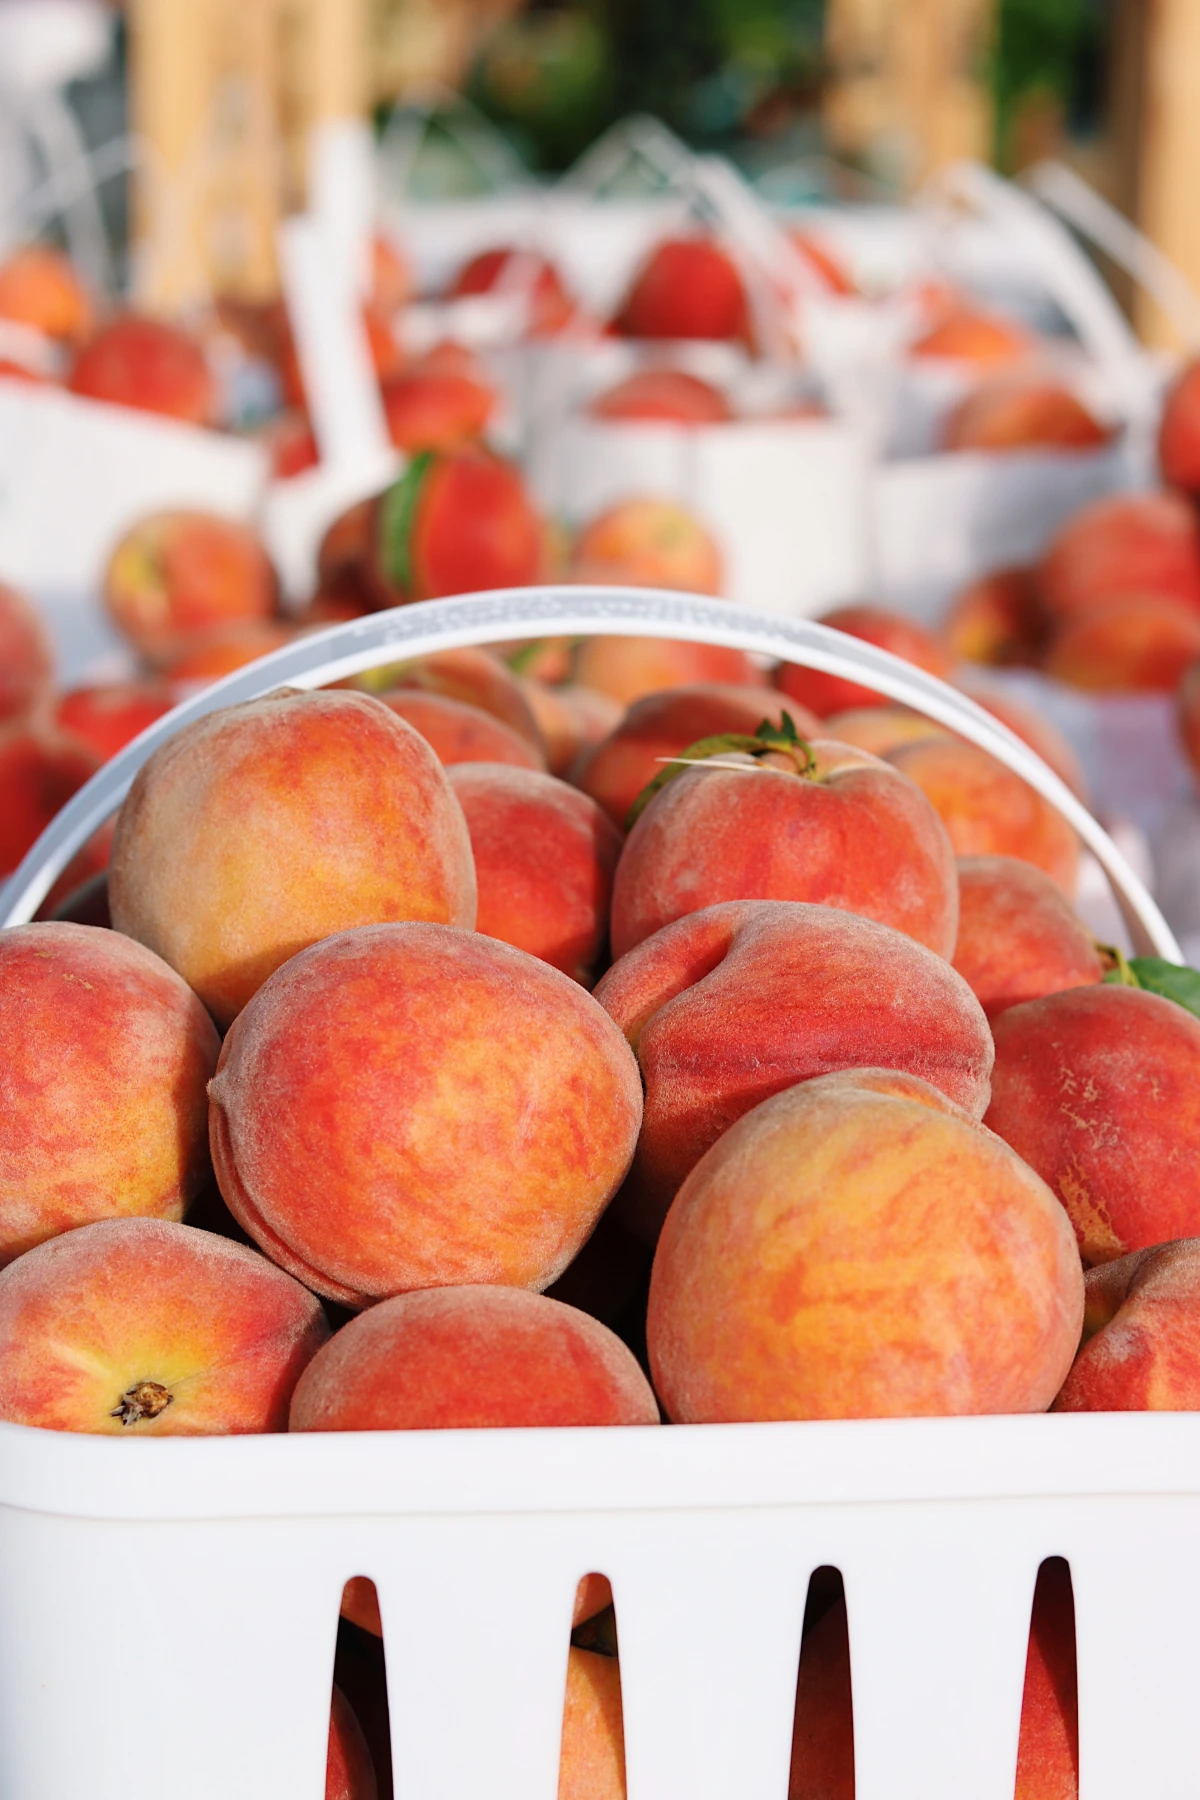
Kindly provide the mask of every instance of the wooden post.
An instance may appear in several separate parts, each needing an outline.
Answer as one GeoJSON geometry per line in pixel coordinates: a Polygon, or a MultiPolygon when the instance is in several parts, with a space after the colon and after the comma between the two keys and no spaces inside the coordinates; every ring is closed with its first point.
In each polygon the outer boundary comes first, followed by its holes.
{"type": "MultiPolygon", "coordinates": [[[[1200,0],[1141,0],[1143,81],[1138,221],[1144,231],[1200,291],[1200,210],[1196,196],[1197,170],[1200,166],[1200,0]]],[[[1177,342],[1158,308],[1143,294],[1138,294],[1134,315],[1140,332],[1153,345],[1177,342]]]]}
{"type": "Polygon", "coordinates": [[[134,187],[134,300],[143,307],[171,311],[203,299],[209,285],[201,240],[182,198],[189,165],[203,134],[212,84],[211,9],[195,0],[132,0],[129,11],[130,45],[130,101],[133,128],[145,145],[145,166],[139,170],[134,187]]]}

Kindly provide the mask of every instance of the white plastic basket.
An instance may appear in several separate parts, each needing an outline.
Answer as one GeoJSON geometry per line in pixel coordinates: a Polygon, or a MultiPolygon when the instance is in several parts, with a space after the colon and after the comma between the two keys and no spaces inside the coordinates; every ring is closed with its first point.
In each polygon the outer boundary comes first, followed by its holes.
{"type": "MultiPolygon", "coordinates": [[[[1048,1554],[1070,1559],[1077,1616],[1083,1800],[1194,1800],[1200,1777],[1193,1718],[1200,1671],[1200,1420],[1178,1415],[1080,1416],[527,1431],[457,1431],[128,1442],[0,1425],[0,1796],[25,1800],[321,1800],[336,1619],[344,1581],[368,1574],[381,1593],[398,1795],[405,1800],[554,1800],[572,1596],[581,1574],[608,1574],[618,1613],[629,1800],[784,1800],[802,1619],[810,1571],[832,1563],[845,1579],[851,1633],[857,1800],[1011,1800],[1030,1608],[1037,1567],[1048,1554]]],[[[939,719],[1010,764],[1065,813],[1112,878],[1137,948],[1178,955],[1155,905],[1096,823],[1027,747],[967,698],[883,652],[815,625],[663,592],[549,587],[463,597],[372,616],[303,640],[195,696],[114,759],[62,812],[3,893],[0,923],[25,921],[74,849],[118,802],[153,749],[191,719],[285,683],[308,688],[405,655],[545,633],[617,632],[735,645],[860,680],[939,719]]]]}

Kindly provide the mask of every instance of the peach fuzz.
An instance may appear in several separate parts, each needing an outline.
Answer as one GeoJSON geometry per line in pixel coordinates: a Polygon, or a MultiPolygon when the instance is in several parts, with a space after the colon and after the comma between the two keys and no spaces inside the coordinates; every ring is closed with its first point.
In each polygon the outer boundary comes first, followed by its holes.
{"type": "Polygon", "coordinates": [[[327,1757],[325,1800],[378,1800],[378,1787],[368,1745],[358,1720],[341,1690],[335,1685],[332,1695],[331,1718],[327,1757]]]}
{"type": "Polygon", "coordinates": [[[663,690],[638,699],[604,740],[596,745],[572,772],[572,780],[602,806],[614,823],[624,830],[630,808],[647,785],[667,766],[662,759],[676,756],[705,738],[732,733],[753,736],[764,720],[778,728],[787,709],[798,732],[811,736],[819,729],[815,717],[767,689],[709,682],[663,690]]]}
{"type": "Polygon", "coordinates": [[[0,936],[0,1265],[57,1233],[111,1216],[151,1215],[178,1220],[208,1176],[206,1086],[216,1064],[220,1044],[211,1020],[185,983],[153,953],[113,932],[63,922],[12,927],[0,936]]]}
{"type": "Polygon", "coordinates": [[[677,502],[650,498],[638,498],[620,502],[589,523],[578,535],[571,562],[572,578],[579,582],[675,589],[715,595],[722,591],[723,565],[719,545],[695,516],[677,502]]]}
{"type": "Polygon", "coordinates": [[[646,1340],[655,1387],[671,1420],[686,1423],[795,1419],[941,1416],[1044,1411],[1055,1396],[1074,1355],[1083,1315],[1083,1274],[1068,1219],[1045,1183],[1004,1144],[926,1083],[889,1074],[883,1087],[850,1069],[776,1094],[733,1125],[696,1165],[676,1196],[660,1235],[651,1281],[646,1340]]]}
{"type": "Polygon", "coordinates": [[[389,1298],[345,1325],[308,1366],[293,1395],[288,1429],[302,1432],[657,1425],[660,1417],[653,1393],[631,1351],[604,1325],[571,1307],[520,1287],[475,1286],[426,1289],[389,1298]]]}
{"type": "Polygon", "coordinates": [[[944,622],[943,635],[951,653],[961,660],[995,666],[1038,666],[1049,628],[1038,594],[1032,570],[1023,566],[995,570],[971,583],[957,595],[944,622]]]}
{"type": "Polygon", "coordinates": [[[89,748],[70,737],[42,725],[15,723],[0,731],[0,879],[14,870],[67,801],[90,779],[99,766],[99,760],[89,748]]]}
{"type": "Polygon", "coordinates": [[[220,1189],[233,1216],[274,1259],[328,1297],[357,1308],[414,1289],[486,1282],[541,1289],[554,1282],[585,1241],[631,1163],[643,1102],[636,1061],[612,1021],[589,995],[560,971],[497,940],[444,926],[414,923],[365,927],[325,939],[278,971],[228,1032],[211,1090],[210,1139],[220,1189]]]}
{"type": "Polygon", "coordinates": [[[936,811],[916,785],[870,754],[823,738],[768,750],[759,760],[737,754],[723,758],[732,768],[701,761],[686,769],[666,769],[667,780],[634,823],[621,854],[613,889],[611,936],[614,956],[620,957],[670,922],[718,903],[747,900],[812,902],[868,917],[903,932],[946,958],[953,951],[958,919],[957,882],[951,843],[936,811]]]}
{"type": "Polygon", "coordinates": [[[1169,486],[1193,494],[1200,492],[1200,363],[1191,362],[1178,376],[1167,394],[1160,423],[1158,443],[1159,459],[1163,481],[1169,486]]]}
{"type": "Polygon", "coordinates": [[[752,334],[749,304],[740,273],[730,256],[717,244],[701,237],[661,240],[637,272],[614,324],[624,336],[649,339],[750,340],[752,334]]]}
{"type": "Polygon", "coordinates": [[[712,384],[684,371],[669,368],[640,370],[596,396],[588,409],[597,418],[631,422],[659,422],[693,425],[726,422],[733,416],[728,401],[722,391],[712,384]]]}
{"type": "Polygon", "coordinates": [[[576,683],[604,694],[626,706],[660,690],[710,682],[767,688],[766,681],[748,654],[738,649],[672,639],[599,635],[587,638],[577,652],[574,673],[576,683]]]}
{"type": "MultiPolygon", "coordinates": [[[[821,615],[818,622],[884,650],[932,674],[944,678],[950,674],[951,658],[939,639],[916,622],[879,608],[856,605],[838,608],[821,615]]],[[[783,663],[776,672],[775,683],[789,698],[799,701],[820,717],[862,706],[890,704],[885,696],[858,682],[799,665],[783,663]]]]}
{"type": "Polygon", "coordinates": [[[1200,529],[1190,503],[1180,494],[1166,492],[1112,495],[1094,501],[1076,512],[1053,538],[1037,569],[1037,586],[1050,616],[1062,621],[1094,612],[1114,601],[1147,596],[1174,600],[1193,611],[1200,611],[1200,529]]]}
{"type": "Polygon", "coordinates": [[[521,689],[530,706],[546,749],[547,760],[551,773],[564,777],[573,771],[579,760],[613,732],[621,721],[622,709],[619,703],[593,690],[571,683],[556,687],[542,680],[526,676],[521,678],[521,689]]]}
{"type": "Polygon", "coordinates": [[[947,739],[928,739],[890,751],[887,760],[920,787],[943,822],[957,856],[998,854],[1017,857],[1045,871],[1068,895],[1074,892],[1079,850],[1075,832],[1047,800],[1003,764],[973,744],[947,739]]]}
{"type": "Polygon", "coordinates": [[[777,1091],[837,1069],[880,1066],[919,1076],[976,1117],[987,1107],[993,1048],[987,1020],[969,987],[944,959],[888,926],[828,907],[792,902],[744,901],[710,907],[664,928],[614,965],[595,992],[635,1049],[645,1088],[644,1123],[631,1176],[621,1197],[619,1215],[637,1235],[652,1241],[674,1194],[697,1160],[732,1123],[777,1091]]]}
{"type": "Polygon", "coordinates": [[[470,376],[446,372],[402,370],[383,386],[382,397],[384,416],[391,443],[409,455],[428,450],[447,450],[480,439],[496,410],[498,397],[492,388],[470,376]]]}
{"type": "Polygon", "coordinates": [[[1100,984],[1107,967],[1095,940],[1050,877],[1028,863],[1006,856],[979,856],[959,859],[959,926],[952,964],[973,989],[990,1021],[1011,1006],[1071,988],[1100,984]]]}
{"type": "Polygon", "coordinates": [[[529,770],[545,771],[545,759],[528,738],[479,708],[433,693],[402,689],[380,695],[383,704],[422,734],[444,766],[472,763],[505,764],[529,770]]]}
{"type": "Polygon", "coordinates": [[[33,605],[14,588],[0,581],[0,724],[20,718],[30,712],[48,692],[54,674],[54,655],[48,633],[33,605]]]}
{"type": "Polygon", "coordinates": [[[1159,1244],[1090,1270],[1085,1279],[1085,1308],[1082,1345],[1052,1411],[1200,1411],[1200,1240],[1188,1239],[1159,1244]]]}
{"type": "Polygon", "coordinates": [[[1187,611],[1174,600],[1144,596],[1115,602],[1064,624],[1055,636],[1042,665],[1046,673],[1069,685],[1091,692],[1174,692],[1187,668],[1200,654],[1200,614],[1187,611]]]}
{"type": "Polygon", "coordinates": [[[110,867],[109,893],[114,926],[162,955],[188,981],[221,1025],[227,1025],[273,971],[306,945],[349,927],[385,920],[428,919],[471,927],[477,908],[474,869],[465,821],[433,751],[420,734],[375,699],[348,691],[301,694],[282,690],[262,699],[216,711],[186,727],[158,749],[141,769],[119,814],[110,867]]]}
{"type": "Polygon", "coordinates": [[[497,655],[476,646],[438,651],[358,678],[362,685],[387,693],[413,689],[442,696],[475,708],[501,721],[541,752],[545,746],[529,700],[517,678],[497,655]]]}
{"type": "Polygon", "coordinates": [[[200,345],[180,329],[155,318],[127,312],[106,323],[79,351],[68,385],[77,395],[162,415],[196,426],[210,425],[215,421],[219,398],[217,384],[200,345]]]}
{"type": "Polygon", "coordinates": [[[253,1250],[182,1224],[150,1219],[118,1219],[84,1226],[37,1246],[0,1273],[0,1417],[10,1422],[103,1435],[184,1436],[285,1431],[291,1394],[304,1367],[328,1337],[328,1325],[316,1297],[253,1250]]]}
{"type": "Polygon", "coordinates": [[[191,639],[228,627],[256,623],[274,617],[279,608],[278,584],[270,560],[254,532],[243,523],[203,512],[171,511],[148,515],[126,532],[110,556],[104,579],[104,600],[113,623],[144,657],[165,661],[191,639]]]}
{"type": "Polygon", "coordinates": [[[450,450],[421,452],[375,503],[365,572],[377,607],[476,591],[530,585],[540,579],[544,549],[544,526],[518,468],[477,445],[450,450]]]}
{"type": "Polygon", "coordinates": [[[1174,1238],[1200,1236],[1200,1021],[1179,1005],[1150,993],[1120,985],[1078,987],[1008,1009],[993,1022],[996,1057],[987,1123],[1051,1185],[1076,1229],[1084,1262],[1093,1266],[1174,1238]]]}
{"type": "Polygon", "coordinates": [[[590,987],[607,940],[613,876],[621,850],[620,833],[592,799],[549,774],[529,769],[475,761],[459,763],[450,773],[450,783],[466,818],[475,863],[478,895],[476,930],[525,951],[590,987]]]}
{"type": "Polygon", "coordinates": [[[616,1658],[571,1646],[568,1661],[557,1800],[625,1800],[626,1790],[622,1703],[619,1664],[616,1658]]]}
{"type": "Polygon", "coordinates": [[[66,255],[49,245],[31,244],[16,251],[0,265],[0,317],[30,328],[59,343],[79,344],[92,328],[93,301],[83,281],[66,255]]]}
{"type": "Polygon", "coordinates": [[[55,716],[59,730],[81,741],[103,761],[108,760],[170,710],[174,703],[169,689],[159,681],[145,679],[135,681],[106,683],[77,687],[66,692],[58,700],[55,716]]]}
{"type": "Polygon", "coordinates": [[[985,384],[969,394],[954,407],[943,424],[942,444],[947,451],[980,451],[999,452],[1038,449],[1077,450],[1094,449],[1108,442],[1111,434],[1070,390],[1055,382],[1007,379],[985,384]]]}

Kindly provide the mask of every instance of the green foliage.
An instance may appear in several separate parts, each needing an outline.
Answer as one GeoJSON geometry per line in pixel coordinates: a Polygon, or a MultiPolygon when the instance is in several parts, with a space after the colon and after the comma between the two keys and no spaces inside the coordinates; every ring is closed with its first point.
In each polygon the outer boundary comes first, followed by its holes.
{"type": "Polygon", "coordinates": [[[1079,98],[1081,76],[1098,54],[1104,34],[1104,0],[999,0],[991,82],[996,108],[997,141],[1003,163],[1013,118],[1022,101],[1039,94],[1055,98],[1069,114],[1079,98]]]}
{"type": "Polygon", "coordinates": [[[1200,971],[1155,957],[1137,957],[1127,960],[1119,957],[1117,966],[1105,976],[1106,983],[1132,986],[1168,999],[1183,1007],[1195,1016],[1200,1017],[1200,971]]]}
{"type": "Polygon", "coordinates": [[[403,474],[386,492],[382,498],[380,516],[380,537],[381,563],[388,580],[402,592],[409,592],[412,583],[411,540],[415,510],[424,478],[432,459],[432,453],[424,452],[414,457],[403,474]]]}

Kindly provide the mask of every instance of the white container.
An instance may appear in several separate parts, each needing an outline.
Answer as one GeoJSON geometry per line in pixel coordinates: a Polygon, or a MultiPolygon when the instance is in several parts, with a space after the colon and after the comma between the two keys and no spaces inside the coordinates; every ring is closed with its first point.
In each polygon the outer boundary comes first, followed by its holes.
{"type": "MultiPolygon", "coordinates": [[[[1011,1800],[1031,1599],[1038,1565],[1049,1554],[1070,1559],[1077,1617],[1083,1800],[1193,1800],[1200,1786],[1194,1707],[1200,1676],[1200,1419],[1178,1415],[1071,1416],[594,1430],[462,1431],[124,1442],[0,1424],[0,1796],[19,1800],[321,1800],[337,1612],[345,1580],[368,1574],[381,1593],[398,1795],[405,1800],[554,1800],[572,1596],[580,1575],[596,1569],[612,1580],[619,1624],[629,1800],[785,1800],[801,1622],[810,1571],[833,1563],[844,1577],[852,1635],[857,1800],[1011,1800]]],[[[143,735],[70,802],[8,885],[0,905],[4,925],[26,920],[69,854],[121,798],[140,763],[188,720],[287,682],[303,688],[436,647],[599,629],[736,645],[862,680],[925,711],[1002,758],[1061,808],[1114,880],[1137,948],[1178,955],[1169,930],[1115,848],[1044,764],[987,713],[922,671],[823,628],[682,595],[545,587],[435,602],[368,617],[301,641],[206,690],[143,735]]]]}

